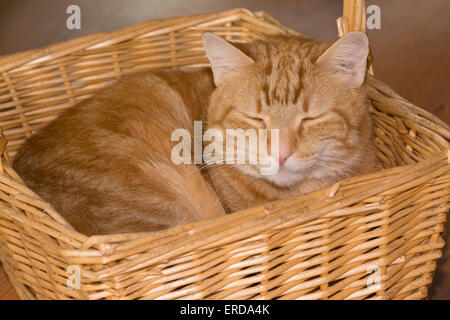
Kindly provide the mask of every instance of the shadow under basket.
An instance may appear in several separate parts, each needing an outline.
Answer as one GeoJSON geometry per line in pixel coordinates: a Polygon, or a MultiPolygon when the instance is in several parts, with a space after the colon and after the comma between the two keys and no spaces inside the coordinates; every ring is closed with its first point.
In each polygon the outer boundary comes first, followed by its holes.
{"type": "Polygon", "coordinates": [[[234,213],[221,218],[189,224],[159,232],[93,236],[88,237],[75,231],[51,206],[26,187],[10,165],[11,159],[25,139],[65,109],[90,96],[125,73],[164,68],[194,68],[208,65],[199,37],[207,30],[232,41],[248,41],[274,34],[297,34],[264,13],[237,9],[231,11],[149,22],[111,33],[95,34],[37,50],[0,58],[0,123],[3,133],[0,140],[0,256],[3,266],[19,296],[24,299],[418,299],[425,298],[444,245],[442,235],[450,202],[449,146],[450,132],[447,125],[429,113],[411,104],[382,83],[369,76],[365,85],[372,104],[378,157],[386,168],[378,172],[355,177],[290,201],[280,201],[234,213]]]}

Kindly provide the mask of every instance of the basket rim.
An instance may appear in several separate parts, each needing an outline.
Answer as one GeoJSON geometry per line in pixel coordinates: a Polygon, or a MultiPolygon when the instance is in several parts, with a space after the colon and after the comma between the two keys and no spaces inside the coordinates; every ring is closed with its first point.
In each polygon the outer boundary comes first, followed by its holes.
{"type": "MultiPolygon", "coordinates": [[[[299,197],[293,200],[283,202],[283,206],[279,208],[280,201],[271,202],[263,205],[232,213],[222,217],[214,219],[214,226],[210,226],[211,220],[204,220],[155,232],[144,232],[125,234],[97,235],[87,236],[78,232],[69,225],[60,224],[59,227],[72,234],[80,247],[72,250],[58,249],[61,254],[68,258],[79,256],[77,251],[97,253],[85,259],[87,263],[106,263],[120,259],[122,250],[139,246],[141,254],[147,263],[154,263],[165,260],[172,256],[179,255],[181,249],[185,252],[210,242],[213,246],[254,236],[259,233],[270,228],[275,223],[289,222],[291,217],[297,224],[306,223],[315,219],[326,217],[327,212],[320,211],[316,206],[310,206],[302,211],[296,210],[290,213],[280,213],[287,205],[298,206],[306,199],[319,198],[325,200],[346,199],[339,189],[370,177],[385,177],[390,175],[391,181],[400,176],[417,176],[421,169],[429,168],[447,169],[450,162],[450,130],[448,125],[432,114],[407,101],[382,82],[368,76],[368,83],[388,99],[397,99],[403,103],[408,112],[429,122],[434,128],[438,128],[442,137],[447,143],[447,151],[436,154],[432,157],[413,164],[400,166],[393,168],[383,169],[373,173],[357,176],[341,181],[334,185],[299,197]],[[259,228],[246,228],[246,223],[240,223],[231,227],[225,225],[238,216],[246,217],[252,221],[259,221],[259,228]],[[223,233],[217,231],[217,226],[221,226],[222,231],[226,230],[229,236],[217,241],[210,241],[219,234],[223,238],[223,233]],[[164,242],[174,234],[183,234],[180,240],[164,242]],[[181,241],[185,242],[190,238],[190,245],[176,247],[175,243],[181,241]],[[239,239],[232,237],[240,229],[245,229],[246,233],[239,233],[239,239]],[[154,249],[148,250],[142,249],[145,243],[154,249]],[[114,246],[118,242],[122,242],[121,246],[114,246]],[[209,232],[210,236],[205,236],[209,232]]],[[[0,58],[0,71],[4,72],[27,64],[31,62],[39,64],[44,62],[33,62],[34,60],[68,54],[78,50],[85,49],[95,46],[106,45],[121,41],[126,37],[149,33],[147,27],[157,29],[164,26],[164,21],[177,21],[187,17],[180,17],[162,21],[154,20],[120,30],[90,35],[41,48],[5,56],[0,58]],[[135,32],[138,27],[144,27],[145,31],[135,32]],[[65,47],[75,45],[70,51],[65,47]]],[[[276,21],[264,12],[254,13],[246,9],[236,9],[214,14],[205,14],[189,16],[209,19],[234,14],[256,18],[257,14],[268,17],[276,21]]],[[[6,137],[2,134],[0,138],[0,152],[7,158],[6,137]]],[[[16,182],[29,191],[29,195],[34,195],[34,199],[46,203],[23,183],[16,182]]],[[[279,24],[279,29],[287,32],[299,34],[279,24]]],[[[368,195],[382,187],[373,183],[373,189],[368,191],[368,195]]],[[[344,201],[334,209],[342,209],[344,201]]],[[[58,212],[54,211],[58,215],[65,220],[58,212]]]]}
{"type": "Polygon", "coordinates": [[[110,31],[94,33],[63,41],[54,43],[38,48],[18,52],[4,55],[0,55],[0,72],[6,72],[22,66],[35,60],[41,60],[47,57],[52,58],[70,54],[79,50],[114,44],[130,38],[144,35],[154,30],[158,30],[165,26],[171,25],[182,20],[198,18],[193,25],[201,24],[200,19],[206,22],[210,20],[234,16],[240,19],[245,18],[259,21],[288,34],[298,35],[301,34],[292,29],[285,26],[275,18],[263,11],[252,11],[242,7],[224,11],[220,11],[213,13],[207,13],[184,16],[178,16],[166,19],[156,19],[150,20],[123,28],[110,31]]]}

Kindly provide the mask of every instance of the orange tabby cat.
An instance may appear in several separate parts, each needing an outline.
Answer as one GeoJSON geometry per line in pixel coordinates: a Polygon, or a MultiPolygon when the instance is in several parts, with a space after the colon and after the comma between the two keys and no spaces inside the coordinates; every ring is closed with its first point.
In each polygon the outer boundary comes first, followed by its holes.
{"type": "Polygon", "coordinates": [[[331,46],[312,39],[277,36],[268,41],[259,41],[246,45],[241,45],[239,50],[213,34],[204,34],[204,47],[211,63],[217,88],[212,95],[207,115],[208,128],[220,129],[226,137],[225,129],[242,128],[256,128],[279,129],[279,152],[277,158],[279,169],[275,175],[261,176],[258,165],[212,165],[209,169],[209,175],[226,211],[231,212],[264,203],[270,200],[286,199],[322,188],[353,175],[369,172],[379,168],[372,136],[372,122],[368,107],[368,100],[363,85],[366,74],[366,63],[368,52],[368,39],[363,32],[351,32],[331,46]]]}
{"type": "Polygon", "coordinates": [[[198,220],[218,217],[230,212],[272,200],[285,199],[326,186],[349,176],[374,170],[376,163],[366,96],[363,87],[369,42],[363,33],[355,32],[347,35],[332,46],[307,38],[276,36],[265,42],[259,41],[246,45],[234,46],[211,34],[204,34],[203,42],[213,70],[155,72],[129,75],[87,100],[69,109],[25,142],[12,164],[28,186],[50,203],[79,231],[89,235],[122,232],[155,231],[198,220]],[[170,136],[176,129],[185,128],[193,135],[193,121],[203,119],[208,127],[221,130],[237,128],[280,129],[279,154],[268,155],[269,160],[278,162],[279,169],[276,174],[263,176],[258,172],[259,165],[209,165],[202,171],[194,164],[176,164],[170,159],[174,143],[170,136]]]}

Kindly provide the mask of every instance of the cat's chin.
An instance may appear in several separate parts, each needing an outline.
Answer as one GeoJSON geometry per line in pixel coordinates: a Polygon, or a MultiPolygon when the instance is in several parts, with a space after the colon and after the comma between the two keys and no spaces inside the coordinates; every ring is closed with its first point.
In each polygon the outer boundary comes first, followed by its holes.
{"type": "Polygon", "coordinates": [[[288,168],[284,167],[280,167],[274,174],[265,175],[261,174],[261,168],[250,166],[239,167],[239,169],[242,173],[247,174],[255,178],[264,180],[269,182],[281,188],[288,188],[298,183],[302,180],[303,176],[301,173],[292,171],[288,168]]]}
{"type": "Polygon", "coordinates": [[[261,177],[266,180],[279,187],[283,188],[287,188],[296,184],[301,181],[302,177],[303,176],[298,173],[294,172],[284,167],[280,167],[276,174],[270,175],[262,175],[261,177]]]}

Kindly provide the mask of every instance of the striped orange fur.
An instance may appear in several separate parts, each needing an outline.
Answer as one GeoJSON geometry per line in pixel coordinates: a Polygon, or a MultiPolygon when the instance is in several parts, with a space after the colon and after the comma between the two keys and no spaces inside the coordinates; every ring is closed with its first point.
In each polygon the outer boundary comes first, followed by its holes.
{"type": "Polygon", "coordinates": [[[276,175],[262,176],[256,166],[250,164],[236,165],[211,165],[208,171],[214,186],[226,210],[232,212],[274,200],[287,199],[324,187],[351,176],[376,170],[379,166],[376,159],[372,131],[372,121],[363,82],[364,82],[368,44],[366,36],[360,32],[352,32],[331,47],[325,43],[301,37],[274,36],[270,39],[237,46],[251,61],[235,53],[227,55],[235,57],[230,60],[222,56],[230,49],[228,44],[212,35],[205,35],[204,43],[215,73],[215,79],[221,81],[212,96],[206,119],[210,128],[222,130],[237,128],[257,128],[280,129],[280,155],[284,154],[281,167],[276,175]],[[214,63],[230,65],[228,67],[214,68],[214,63]],[[236,62],[237,58],[245,61],[236,62]]]}

